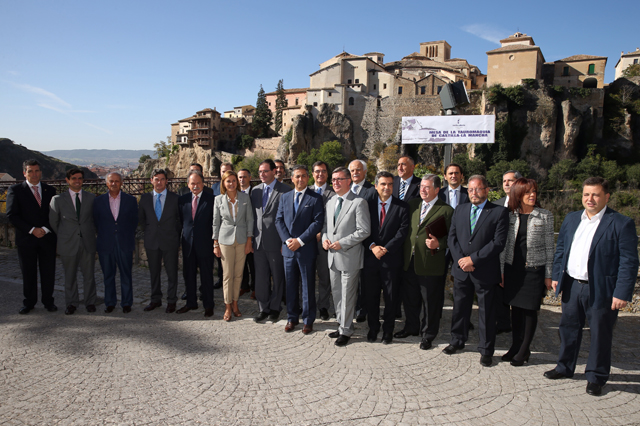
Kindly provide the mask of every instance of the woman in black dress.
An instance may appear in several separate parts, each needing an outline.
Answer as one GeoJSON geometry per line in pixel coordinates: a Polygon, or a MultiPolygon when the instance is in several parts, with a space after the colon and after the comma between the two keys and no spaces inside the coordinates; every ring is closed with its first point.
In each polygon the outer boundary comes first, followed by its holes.
{"type": "Polygon", "coordinates": [[[509,196],[510,223],[505,249],[501,255],[501,264],[503,271],[504,302],[512,307],[512,329],[513,341],[511,347],[501,360],[510,361],[513,366],[522,366],[530,357],[530,347],[537,325],[537,317],[546,289],[551,288],[551,281],[554,247],[553,215],[548,211],[540,208],[537,198],[537,185],[534,179],[520,178],[512,185],[509,196]]]}

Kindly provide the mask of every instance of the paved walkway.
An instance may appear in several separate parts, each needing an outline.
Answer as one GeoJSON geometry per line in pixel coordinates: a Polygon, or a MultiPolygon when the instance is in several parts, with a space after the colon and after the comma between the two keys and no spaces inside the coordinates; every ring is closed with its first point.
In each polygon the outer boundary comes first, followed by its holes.
{"type": "MultiPolygon", "coordinates": [[[[403,425],[432,424],[481,425],[640,425],[640,315],[622,313],[614,337],[614,358],[612,376],[601,397],[590,397],[585,393],[584,352],[574,379],[549,381],[541,374],[555,365],[558,343],[559,308],[543,307],[530,365],[516,368],[498,360],[510,345],[510,336],[498,335],[494,367],[482,368],[476,350],[477,332],[473,334],[465,352],[450,357],[440,352],[447,342],[452,307],[447,304],[436,348],[421,352],[418,337],[395,341],[388,346],[366,343],[366,326],[358,323],[356,333],[347,348],[336,348],[327,334],[335,329],[335,321],[318,321],[313,334],[284,333],[284,319],[275,324],[256,324],[250,319],[256,312],[256,302],[244,296],[240,302],[243,318],[227,323],[221,320],[221,290],[215,290],[217,307],[213,319],[204,319],[202,309],[181,315],[164,313],[164,308],[149,313],[141,311],[149,299],[148,269],[134,268],[135,303],[131,314],[123,314],[119,308],[112,314],[86,312],[82,306],[72,317],[63,314],[62,267],[58,268],[55,298],[60,311],[48,314],[40,305],[27,316],[17,315],[22,300],[21,279],[15,250],[0,249],[0,362],[0,424],[76,424],[80,425],[109,424],[161,425],[190,424],[251,425],[403,425]]],[[[97,273],[100,294],[102,287],[101,273],[97,273]]],[[[587,331],[582,347],[589,343],[587,331]]]]}

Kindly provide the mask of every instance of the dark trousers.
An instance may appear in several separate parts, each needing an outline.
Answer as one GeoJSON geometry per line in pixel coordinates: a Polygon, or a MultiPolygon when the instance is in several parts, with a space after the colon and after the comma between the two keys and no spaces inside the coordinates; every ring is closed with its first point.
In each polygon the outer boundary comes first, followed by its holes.
{"type": "Polygon", "coordinates": [[[167,303],[175,304],[177,300],[178,268],[178,249],[173,250],[146,250],[150,274],[151,286],[151,302],[156,303],[162,303],[161,277],[162,263],[164,261],[165,268],[168,278],[167,299],[167,303]]]}
{"type": "Polygon", "coordinates": [[[266,313],[279,313],[282,309],[281,303],[285,289],[284,264],[282,255],[280,251],[268,251],[263,249],[259,249],[254,252],[254,260],[256,272],[255,286],[256,290],[256,297],[260,311],[266,313]]]}
{"type": "Polygon", "coordinates": [[[197,295],[197,270],[200,269],[200,291],[202,296],[204,308],[209,309],[214,307],[213,292],[213,252],[198,253],[194,248],[187,257],[183,259],[183,265],[185,277],[185,282],[187,297],[186,306],[193,308],[198,308],[197,295]]]}
{"type": "Polygon", "coordinates": [[[384,305],[382,330],[385,335],[393,333],[395,322],[395,302],[397,295],[396,287],[399,275],[399,268],[391,268],[383,267],[376,258],[375,262],[367,262],[364,267],[362,273],[362,281],[364,289],[364,307],[366,310],[369,329],[371,334],[377,334],[380,330],[380,294],[382,291],[385,307],[384,305]]]}
{"type": "Polygon", "coordinates": [[[479,310],[479,338],[478,351],[483,355],[493,356],[495,343],[496,328],[494,303],[495,295],[495,284],[474,284],[469,277],[463,281],[455,279],[454,284],[454,305],[452,317],[451,334],[451,339],[450,343],[456,346],[463,346],[468,339],[468,325],[470,321],[474,296],[474,290],[477,295],[479,310]]]}
{"type": "Polygon", "coordinates": [[[125,251],[120,250],[117,238],[113,251],[108,253],[98,253],[100,265],[103,272],[104,280],[105,296],[104,300],[105,306],[116,306],[117,302],[116,283],[116,271],[119,270],[120,276],[121,298],[121,307],[133,306],[132,276],[133,252],[125,251]]]}
{"type": "Polygon", "coordinates": [[[422,301],[421,286],[420,279],[423,278],[415,274],[414,263],[414,257],[412,256],[408,271],[402,271],[402,298],[405,311],[405,320],[404,331],[410,334],[418,334],[421,329],[420,315],[423,304],[422,301]]]}
{"type": "Polygon", "coordinates": [[[219,258],[216,256],[214,256],[215,261],[217,266],[217,275],[220,282],[221,283],[222,283],[223,277],[223,273],[222,262],[221,258],[219,258]]]}
{"type": "Polygon", "coordinates": [[[18,246],[18,256],[23,278],[23,291],[24,297],[23,304],[25,307],[32,308],[36,305],[38,298],[37,276],[38,270],[40,271],[41,283],[41,300],[44,306],[49,306],[54,304],[53,294],[55,278],[56,254],[55,239],[53,244],[45,242],[38,241],[35,246],[18,246]]]}
{"type": "Polygon", "coordinates": [[[440,320],[442,315],[446,275],[440,276],[416,276],[420,285],[422,300],[422,305],[423,313],[421,327],[421,333],[422,339],[432,341],[437,337],[440,325],[440,320]]]}
{"type": "Polygon", "coordinates": [[[283,257],[286,283],[287,315],[289,322],[297,322],[301,314],[304,324],[311,325],[315,322],[316,314],[315,279],[315,258],[310,262],[294,257],[283,257]],[[302,293],[302,304],[300,302],[300,293],[302,293]],[[300,305],[302,305],[302,311],[300,312],[300,305]]]}
{"type": "Polygon", "coordinates": [[[494,308],[495,308],[496,324],[497,330],[501,331],[504,330],[508,330],[512,328],[510,316],[510,306],[504,303],[504,289],[501,285],[496,285],[495,292],[496,290],[494,308]]]}
{"type": "Polygon", "coordinates": [[[247,291],[255,291],[255,267],[254,263],[253,252],[246,255],[244,271],[241,285],[241,289],[247,291]]]}
{"type": "Polygon", "coordinates": [[[585,373],[588,382],[604,385],[609,377],[611,362],[611,353],[613,329],[618,315],[618,310],[612,310],[609,302],[602,308],[593,308],[589,302],[589,285],[573,280],[572,285],[563,287],[562,300],[562,314],[559,327],[561,343],[557,367],[557,371],[569,377],[573,376],[575,370],[581,342],[585,319],[589,321],[591,343],[585,373]]]}

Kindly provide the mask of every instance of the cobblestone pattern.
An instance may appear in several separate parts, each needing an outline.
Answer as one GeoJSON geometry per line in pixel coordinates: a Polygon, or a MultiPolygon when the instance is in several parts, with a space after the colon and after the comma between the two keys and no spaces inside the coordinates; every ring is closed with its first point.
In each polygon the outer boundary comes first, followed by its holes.
{"type": "MultiPolygon", "coordinates": [[[[244,316],[227,323],[221,320],[221,291],[216,289],[216,310],[213,319],[204,319],[202,308],[182,315],[164,313],[162,308],[149,313],[141,311],[149,299],[148,269],[134,267],[134,308],[131,314],[123,314],[119,307],[113,314],[87,313],[82,306],[72,317],[63,315],[62,268],[57,271],[56,298],[60,311],[48,314],[40,304],[28,316],[17,315],[22,299],[21,279],[15,250],[0,249],[0,315],[0,423],[10,425],[88,424],[163,425],[188,424],[251,425],[410,425],[431,424],[480,425],[640,425],[640,383],[638,372],[640,352],[638,315],[622,314],[615,333],[612,375],[602,397],[589,397],[585,392],[584,368],[586,352],[582,352],[575,378],[556,381],[546,380],[541,374],[555,365],[558,343],[559,308],[543,306],[530,365],[518,368],[497,361],[510,345],[510,336],[499,334],[493,368],[482,368],[476,350],[477,332],[472,333],[465,352],[448,357],[440,351],[447,343],[452,308],[448,300],[435,349],[421,352],[418,338],[397,339],[390,345],[366,343],[366,326],[359,323],[348,347],[338,349],[327,335],[337,327],[333,320],[316,322],[314,332],[306,337],[299,331],[284,333],[284,319],[276,323],[256,324],[249,318],[257,313],[256,302],[243,296],[239,303],[244,316]]],[[[589,337],[586,331],[582,348],[588,348],[589,337]]],[[[97,274],[101,292],[103,279],[97,274]]],[[[475,312],[471,320],[478,325],[475,312]]]]}

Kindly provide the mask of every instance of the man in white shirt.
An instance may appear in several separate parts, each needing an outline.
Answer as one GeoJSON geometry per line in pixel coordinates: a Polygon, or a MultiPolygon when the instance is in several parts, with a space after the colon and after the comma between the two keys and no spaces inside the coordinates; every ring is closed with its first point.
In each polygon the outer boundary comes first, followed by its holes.
{"type": "Polygon", "coordinates": [[[361,160],[353,160],[349,165],[349,171],[351,175],[351,179],[352,183],[351,190],[354,194],[366,199],[370,196],[374,197],[376,193],[375,189],[372,184],[366,181],[367,165],[365,161],[361,160]]]}
{"type": "Polygon", "coordinates": [[[504,191],[506,195],[498,200],[494,201],[494,204],[502,206],[508,208],[510,190],[512,185],[517,179],[522,178],[522,175],[518,171],[514,170],[509,170],[503,174],[502,183],[503,187],[503,191],[504,191]]]}
{"type": "Polygon", "coordinates": [[[438,197],[455,209],[458,205],[470,202],[469,199],[467,188],[462,186],[464,179],[463,171],[461,166],[451,162],[445,169],[444,176],[448,184],[449,185],[441,187],[438,197]]]}

